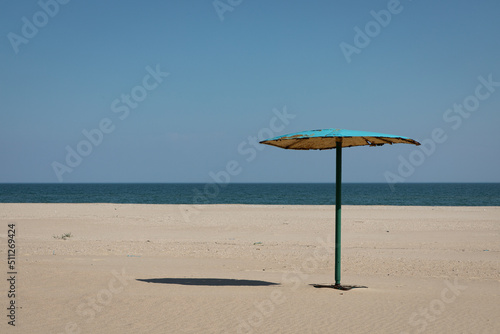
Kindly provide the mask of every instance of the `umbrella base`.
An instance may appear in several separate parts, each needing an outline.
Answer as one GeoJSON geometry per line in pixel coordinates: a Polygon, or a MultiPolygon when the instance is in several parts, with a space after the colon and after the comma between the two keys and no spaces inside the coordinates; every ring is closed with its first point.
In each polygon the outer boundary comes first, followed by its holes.
{"type": "Polygon", "coordinates": [[[316,284],[311,284],[313,287],[318,288],[331,288],[339,290],[343,290],[345,291],[350,290],[356,288],[367,288],[367,286],[350,285],[332,284],[328,285],[316,284]]]}

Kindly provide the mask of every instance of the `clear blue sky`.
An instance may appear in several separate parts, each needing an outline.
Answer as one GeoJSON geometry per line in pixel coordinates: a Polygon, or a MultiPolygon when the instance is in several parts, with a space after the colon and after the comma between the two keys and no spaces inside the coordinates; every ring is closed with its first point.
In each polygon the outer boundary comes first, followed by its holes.
{"type": "Polygon", "coordinates": [[[500,119],[500,3],[496,1],[425,0],[379,1],[304,1],[220,0],[174,1],[107,1],[27,0],[0,2],[0,88],[1,96],[0,137],[0,182],[211,182],[210,173],[230,176],[230,182],[333,182],[335,177],[335,151],[290,151],[262,145],[255,149],[250,138],[324,128],[341,128],[402,135],[430,143],[426,150],[410,145],[350,148],[344,150],[344,182],[385,182],[388,175],[409,182],[500,182],[500,153],[498,138],[500,119]],[[286,110],[290,118],[276,118],[286,110]],[[228,169],[232,174],[219,173],[228,169]]]}

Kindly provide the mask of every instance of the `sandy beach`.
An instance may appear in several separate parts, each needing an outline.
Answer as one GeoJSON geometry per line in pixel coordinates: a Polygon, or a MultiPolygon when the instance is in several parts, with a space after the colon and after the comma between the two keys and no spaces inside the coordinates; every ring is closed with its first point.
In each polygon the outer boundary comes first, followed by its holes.
{"type": "Polygon", "coordinates": [[[333,283],[334,235],[334,207],[328,206],[208,205],[204,206],[100,204],[0,204],[0,234],[3,276],[0,301],[3,314],[0,329],[2,333],[500,333],[500,207],[425,207],[343,206],[342,283],[367,286],[349,291],[313,288],[310,284],[333,283]],[[15,275],[10,275],[7,261],[9,245],[15,243],[15,275]],[[15,307],[15,326],[9,325],[9,308],[13,300],[15,307]],[[9,236],[9,225],[15,228],[15,236],[9,236]],[[15,296],[8,297],[13,282],[15,296]]]}

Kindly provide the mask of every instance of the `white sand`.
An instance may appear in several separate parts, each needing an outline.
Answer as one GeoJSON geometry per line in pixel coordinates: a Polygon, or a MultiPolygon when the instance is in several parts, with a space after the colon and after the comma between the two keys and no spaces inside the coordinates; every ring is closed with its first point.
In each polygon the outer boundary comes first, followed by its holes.
{"type": "Polygon", "coordinates": [[[500,207],[421,207],[343,206],[342,283],[368,286],[368,288],[345,291],[313,288],[312,283],[333,283],[334,206],[268,206],[234,205],[185,206],[169,205],[67,204],[0,204],[0,248],[3,277],[7,278],[7,232],[9,223],[16,223],[16,327],[9,326],[7,315],[9,285],[5,278],[0,286],[1,333],[422,333],[500,333],[500,207]],[[69,232],[73,235],[65,240],[53,238],[69,232]],[[160,279],[150,283],[141,280],[160,279]]]}

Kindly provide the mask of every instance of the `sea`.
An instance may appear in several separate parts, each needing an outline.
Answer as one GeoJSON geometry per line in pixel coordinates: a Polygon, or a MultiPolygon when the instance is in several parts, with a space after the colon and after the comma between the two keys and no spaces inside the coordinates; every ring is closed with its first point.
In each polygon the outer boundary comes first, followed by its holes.
{"type": "MultiPolygon", "coordinates": [[[[147,204],[185,204],[189,205],[210,204],[254,204],[277,205],[335,205],[336,183],[231,183],[227,184],[203,183],[122,183],[45,184],[9,183],[0,185],[0,203],[124,203],[147,204]]],[[[385,183],[342,183],[342,205],[381,205],[404,206],[500,206],[500,183],[400,183],[390,186],[385,183]]]]}

